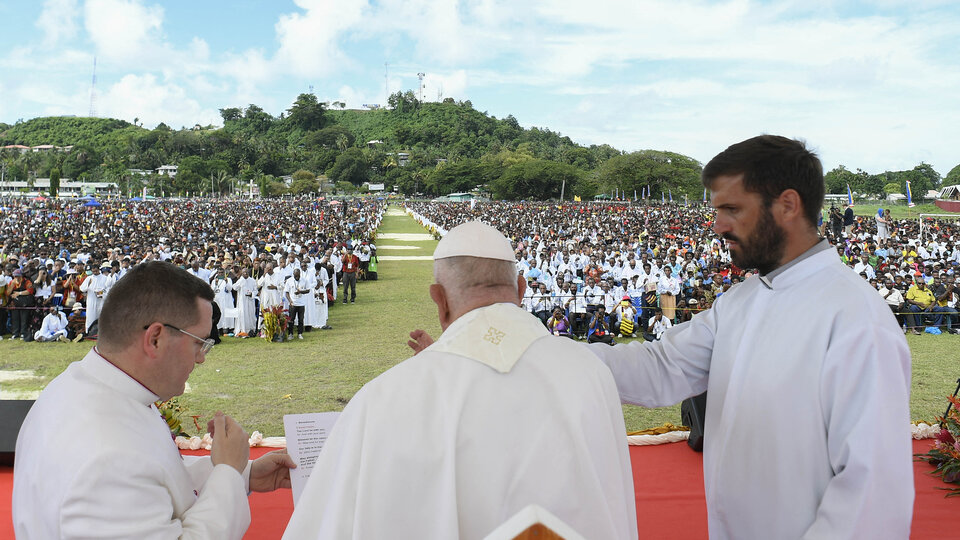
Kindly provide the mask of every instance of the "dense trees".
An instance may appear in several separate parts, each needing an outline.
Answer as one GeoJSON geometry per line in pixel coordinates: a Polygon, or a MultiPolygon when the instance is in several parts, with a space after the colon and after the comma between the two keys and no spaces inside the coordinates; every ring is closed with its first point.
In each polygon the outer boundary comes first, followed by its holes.
{"type": "MultiPolygon", "coordinates": [[[[539,199],[621,193],[629,198],[648,189],[652,198],[664,193],[699,199],[701,164],[692,158],[669,151],[647,150],[625,153],[608,145],[583,146],[560,134],[541,127],[523,128],[512,115],[500,120],[474,108],[469,101],[420,102],[411,90],[390,95],[390,108],[369,111],[347,110],[339,103],[329,108],[312,94],[300,94],[286,111],[276,118],[255,104],[220,108],[223,128],[174,129],[162,123],[151,131],[121,120],[65,117],[40,118],[0,127],[0,144],[74,146],[70,152],[0,152],[5,178],[24,180],[52,175],[55,169],[65,178],[116,181],[124,191],[136,192],[145,184],[152,193],[234,193],[239,185],[254,182],[264,195],[320,192],[319,174],[341,189],[355,190],[365,182],[386,184],[386,189],[411,194],[416,191],[433,196],[484,188],[500,199],[539,199]],[[176,179],[127,173],[129,169],[155,170],[166,163],[180,166],[176,179]]],[[[883,196],[896,186],[901,193],[909,179],[915,197],[941,185],[940,175],[923,162],[911,170],[873,174],[840,166],[826,174],[827,192],[844,193],[848,184],[858,193],[883,196]]],[[[960,165],[947,174],[947,183],[960,183],[960,165]]]]}
{"type": "Polygon", "coordinates": [[[839,194],[846,193],[848,184],[853,192],[864,195],[882,198],[893,193],[906,194],[906,181],[910,181],[911,196],[918,200],[924,197],[929,190],[938,189],[943,182],[939,174],[929,164],[921,163],[912,169],[900,171],[887,171],[877,174],[871,174],[860,169],[850,171],[841,165],[825,174],[826,193],[839,194]]]}
{"type": "Polygon", "coordinates": [[[960,184],[960,164],[959,164],[949,171],[943,182],[944,185],[956,185],[960,184]]]}

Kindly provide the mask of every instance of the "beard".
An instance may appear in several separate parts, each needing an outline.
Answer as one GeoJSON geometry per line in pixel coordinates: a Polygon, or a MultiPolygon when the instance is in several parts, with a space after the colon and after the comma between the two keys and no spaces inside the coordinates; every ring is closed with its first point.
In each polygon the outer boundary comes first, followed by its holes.
{"type": "Polygon", "coordinates": [[[743,269],[756,268],[762,276],[774,270],[780,265],[784,249],[785,235],[784,231],[775,221],[768,207],[764,207],[757,223],[746,241],[729,233],[723,234],[723,238],[732,240],[738,244],[737,249],[731,249],[731,258],[736,265],[743,269]]]}

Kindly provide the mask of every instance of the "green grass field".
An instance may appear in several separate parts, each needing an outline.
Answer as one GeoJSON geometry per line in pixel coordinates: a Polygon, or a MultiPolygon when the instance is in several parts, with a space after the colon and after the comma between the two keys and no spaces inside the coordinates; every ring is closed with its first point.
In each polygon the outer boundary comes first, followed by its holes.
{"type": "MultiPolygon", "coordinates": [[[[920,204],[912,208],[909,207],[905,204],[878,203],[866,204],[857,203],[854,207],[854,215],[875,217],[879,208],[890,209],[892,218],[897,220],[908,219],[919,219],[919,214],[930,214],[953,215],[956,219],[960,219],[960,214],[952,214],[947,212],[933,204],[920,204]]],[[[941,219],[950,219],[948,218],[938,218],[941,219]]]]}
{"type": "MultiPolygon", "coordinates": [[[[269,343],[261,339],[226,338],[190,376],[190,391],[179,399],[189,412],[207,419],[218,409],[232,415],[249,431],[258,430],[267,436],[282,436],[282,415],[292,413],[340,410],[363,384],[409,356],[407,333],[421,327],[436,336],[440,331],[434,306],[426,291],[433,278],[431,261],[381,261],[378,282],[359,282],[357,304],[332,304],[329,323],[334,329],[307,333],[304,341],[269,343]]],[[[936,335],[906,336],[913,354],[912,418],[931,421],[946,408],[945,396],[953,391],[960,372],[960,338],[952,335],[936,335]]],[[[39,390],[71,362],[81,359],[93,344],[33,343],[5,340],[0,343],[0,370],[32,370],[37,377],[0,382],[0,388],[6,393],[39,390]]],[[[667,422],[680,423],[679,406],[655,409],[624,406],[627,430],[645,429],[667,422]]],[[[377,240],[380,256],[419,256],[432,254],[436,241],[377,240]]],[[[406,216],[385,216],[380,233],[424,233],[417,223],[406,216]]]]}

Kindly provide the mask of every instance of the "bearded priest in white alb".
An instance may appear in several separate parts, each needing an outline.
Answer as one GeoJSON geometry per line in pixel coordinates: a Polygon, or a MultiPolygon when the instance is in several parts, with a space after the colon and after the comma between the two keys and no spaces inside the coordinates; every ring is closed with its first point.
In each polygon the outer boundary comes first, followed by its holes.
{"type": "Polygon", "coordinates": [[[760,272],[721,295],[710,309],[665,332],[658,342],[591,347],[613,371],[622,401],[648,407],[668,406],[707,390],[703,454],[705,491],[710,539],[867,538],[901,539],[909,537],[914,493],[909,407],[910,351],[894,316],[874,289],[844,266],[827,240],[818,238],[817,223],[825,194],[821,161],[798,141],[765,134],[732,146],[705,165],[702,176],[717,211],[713,230],[725,240],[736,266],[760,272]]]}
{"type": "Polygon", "coordinates": [[[413,332],[411,346],[419,353],[363,386],[344,410],[329,437],[295,509],[283,538],[366,538],[481,539],[531,503],[546,509],[587,538],[620,539],[637,537],[634,495],[622,411],[610,373],[587,347],[550,335],[537,318],[518,308],[526,283],[516,273],[512,248],[504,236],[488,225],[470,221],[451,230],[439,243],[434,256],[436,282],[430,288],[444,333],[435,343],[421,330],[413,332]]]}

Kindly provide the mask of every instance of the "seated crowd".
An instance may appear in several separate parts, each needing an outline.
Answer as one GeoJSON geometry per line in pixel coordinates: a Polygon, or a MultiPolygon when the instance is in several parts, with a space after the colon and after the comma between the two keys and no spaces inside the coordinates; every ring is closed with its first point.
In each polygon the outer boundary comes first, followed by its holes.
{"type": "Polygon", "coordinates": [[[103,201],[100,207],[85,207],[82,200],[3,199],[0,223],[0,337],[7,335],[27,341],[65,341],[97,336],[99,312],[112,286],[135,265],[152,260],[170,261],[209,283],[215,293],[216,336],[256,337],[262,328],[263,310],[280,305],[289,318],[289,334],[327,327],[328,303],[338,298],[338,283],[343,283],[343,303],[356,300],[356,279],[376,279],[375,234],[386,206],[383,201],[360,199],[348,202],[307,199],[276,201],[103,201]]]}
{"type": "MultiPolygon", "coordinates": [[[[689,320],[695,313],[711,307],[715,299],[751,274],[735,266],[723,241],[711,231],[713,209],[701,203],[690,205],[637,202],[568,203],[561,205],[542,203],[410,203],[407,208],[422,224],[440,234],[462,222],[479,219],[496,227],[511,239],[515,249],[517,269],[529,281],[523,307],[538,316],[555,334],[611,343],[615,335],[656,339],[671,325],[689,320]]],[[[960,229],[955,221],[925,219],[922,238],[918,220],[893,220],[881,213],[875,218],[855,217],[849,227],[831,227],[830,212],[825,209],[821,234],[832,242],[844,263],[870,283],[885,298],[905,332],[920,333],[926,328],[957,334],[958,317],[955,275],[960,264],[960,247],[956,242],[960,229]]]]}

